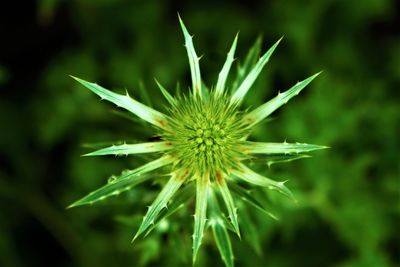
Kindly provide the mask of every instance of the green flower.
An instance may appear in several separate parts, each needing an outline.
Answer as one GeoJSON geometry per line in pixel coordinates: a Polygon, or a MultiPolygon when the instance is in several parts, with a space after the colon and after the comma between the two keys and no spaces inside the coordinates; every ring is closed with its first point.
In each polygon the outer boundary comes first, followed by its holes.
{"type": "Polygon", "coordinates": [[[237,41],[236,36],[219,76],[215,88],[208,90],[202,83],[198,57],[194,49],[192,39],[180,18],[190,65],[192,81],[192,90],[186,95],[171,96],[157,81],[158,86],[170,105],[166,114],[157,111],[139,102],[127,95],[121,95],[110,91],[96,84],[72,77],[97,95],[131,112],[154,126],[155,130],[161,137],[161,141],[135,144],[125,144],[108,147],[86,154],[86,156],[113,155],[127,155],[145,153],[157,153],[161,157],[136,169],[124,172],[121,176],[74,203],[70,207],[90,204],[130,189],[134,186],[152,178],[150,172],[163,167],[168,170],[169,180],[149,208],[134,238],[147,233],[153,228],[154,224],[174,212],[180,204],[195,194],[196,199],[194,221],[193,246],[193,263],[196,258],[206,226],[211,226],[219,251],[226,266],[233,266],[233,256],[228,230],[233,230],[240,238],[240,234],[236,204],[243,199],[257,207],[258,203],[239,184],[243,182],[275,190],[293,199],[293,195],[285,185],[285,181],[278,182],[253,171],[245,164],[259,155],[265,157],[268,164],[281,161],[288,161],[304,157],[303,153],[324,148],[323,146],[295,143],[275,143],[253,142],[247,140],[253,128],[286,102],[296,95],[316,77],[318,73],[298,83],[284,93],[280,93],[273,99],[250,111],[241,109],[241,103],[280,41],[276,42],[254,65],[241,67],[242,77],[231,87],[233,94],[229,94],[226,89],[227,76],[233,62],[237,41]],[[221,198],[226,207],[229,220],[226,220],[224,214],[219,207],[217,195],[221,198]],[[231,190],[239,197],[234,200],[231,190]]]}

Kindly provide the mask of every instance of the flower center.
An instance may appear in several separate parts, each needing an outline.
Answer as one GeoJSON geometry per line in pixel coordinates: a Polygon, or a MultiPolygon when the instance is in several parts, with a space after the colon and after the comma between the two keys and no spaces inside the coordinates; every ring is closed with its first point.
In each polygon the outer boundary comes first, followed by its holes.
{"type": "Polygon", "coordinates": [[[202,172],[206,171],[213,172],[228,169],[240,160],[240,154],[237,150],[238,145],[247,132],[240,122],[240,117],[237,112],[225,99],[217,98],[212,94],[206,99],[199,99],[193,96],[178,103],[174,108],[170,110],[171,122],[171,131],[163,135],[164,139],[173,142],[173,148],[170,153],[178,160],[179,164],[196,172],[202,172]]]}
{"type": "Polygon", "coordinates": [[[189,138],[188,142],[195,140],[192,143],[197,152],[215,151],[221,148],[220,146],[226,141],[225,139],[226,135],[225,130],[221,128],[219,124],[207,123],[205,122],[195,128],[194,127],[192,138],[189,138]]]}

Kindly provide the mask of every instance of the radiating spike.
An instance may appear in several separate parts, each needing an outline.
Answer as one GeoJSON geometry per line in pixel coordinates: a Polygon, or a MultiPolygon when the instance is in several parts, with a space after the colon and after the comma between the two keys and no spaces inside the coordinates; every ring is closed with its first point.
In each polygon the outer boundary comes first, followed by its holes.
{"type": "Polygon", "coordinates": [[[192,89],[195,95],[202,97],[201,88],[201,77],[199,63],[199,58],[196,53],[193,44],[192,37],[188,32],[180,16],[178,15],[180,23],[184,36],[185,41],[185,45],[187,52],[191,71],[192,83],[192,89]]]}
{"type": "Polygon", "coordinates": [[[249,50],[242,64],[239,63],[238,65],[236,78],[234,80],[232,84],[231,92],[234,92],[239,86],[240,85],[257,62],[260,56],[261,46],[262,42],[262,38],[260,35],[249,50]]]}
{"type": "Polygon", "coordinates": [[[224,218],[222,214],[223,214],[219,206],[218,201],[215,195],[213,188],[210,188],[208,202],[209,200],[210,216],[209,225],[211,226],[216,243],[222,259],[227,267],[233,267],[234,263],[233,251],[232,250],[231,243],[227,229],[227,228],[231,228],[228,222],[225,222],[224,218]]]}
{"type": "Polygon", "coordinates": [[[166,165],[171,164],[174,160],[175,159],[171,156],[169,155],[165,155],[160,158],[149,162],[131,171],[130,172],[138,175],[146,173],[162,167],[166,165]]]}
{"type": "Polygon", "coordinates": [[[154,223],[154,221],[162,209],[166,206],[168,202],[183,183],[185,181],[187,174],[180,174],[174,173],[169,180],[157,197],[149,208],[144,218],[142,223],[139,228],[139,229],[133,239],[132,242],[141,234],[148,229],[149,226],[154,223]]]}
{"type": "Polygon", "coordinates": [[[216,94],[220,96],[223,92],[225,88],[225,84],[232,64],[234,60],[234,56],[236,48],[238,38],[238,34],[237,33],[234,40],[229,52],[228,52],[226,60],[220,73],[219,74],[217,83],[216,88],[216,94]]]}
{"type": "Polygon", "coordinates": [[[284,184],[286,181],[282,182],[278,182],[271,179],[263,176],[253,171],[243,164],[241,162],[238,167],[238,169],[234,169],[231,173],[237,177],[249,183],[251,183],[260,186],[266,187],[270,189],[276,190],[295,201],[294,197],[292,193],[284,184]]]}
{"type": "Polygon", "coordinates": [[[263,68],[269,60],[270,57],[276,48],[283,37],[282,37],[262,56],[254,67],[247,76],[233,95],[232,94],[231,100],[231,104],[240,104],[246,94],[253,84],[263,68]]]}
{"type": "Polygon", "coordinates": [[[243,188],[239,185],[235,183],[230,183],[229,185],[233,192],[240,198],[245,202],[256,208],[262,212],[269,216],[273,219],[278,221],[279,220],[274,214],[269,211],[266,210],[263,206],[256,198],[252,196],[252,194],[245,189],[243,188]]]}
{"type": "Polygon", "coordinates": [[[186,205],[190,198],[194,196],[195,194],[195,187],[193,183],[189,183],[187,186],[176,193],[167,209],[163,209],[160,213],[154,224],[149,227],[144,236],[147,236],[157,225],[170,216],[186,205]]]}
{"type": "Polygon", "coordinates": [[[256,142],[246,141],[242,148],[247,152],[245,153],[256,154],[297,154],[317,150],[329,148],[326,146],[322,146],[313,144],[297,143],[286,143],[288,142],[280,143],[274,143],[256,142]]]}
{"type": "Polygon", "coordinates": [[[322,72],[320,72],[298,83],[288,90],[283,93],[279,93],[276,97],[265,103],[260,106],[244,116],[243,121],[251,126],[260,122],[267,117],[281,106],[285,104],[293,97],[299,94],[299,92],[303,89],[314,79],[322,72]]]}
{"type": "Polygon", "coordinates": [[[155,79],[155,81],[159,88],[162,93],[168,102],[173,106],[177,105],[176,104],[176,101],[174,97],[158,82],[159,81],[155,79]]]}
{"type": "Polygon", "coordinates": [[[174,160],[169,156],[165,156],[153,161],[152,161],[133,170],[125,171],[119,176],[109,181],[109,183],[98,189],[90,193],[81,199],[67,207],[70,208],[83,205],[92,204],[96,202],[111,196],[119,194],[130,189],[134,186],[151,178],[151,175],[143,175],[146,173],[169,164],[174,160]]]}
{"type": "Polygon", "coordinates": [[[135,154],[148,153],[154,153],[163,151],[173,148],[170,142],[163,141],[161,142],[152,142],[136,144],[130,144],[116,145],[109,147],[104,148],[84,155],[82,156],[92,156],[113,155],[118,155],[116,156],[125,155],[135,154]]]}
{"type": "MultiPolygon", "coordinates": [[[[240,234],[239,225],[237,219],[237,209],[234,202],[227,184],[224,178],[225,177],[218,178],[216,183],[219,190],[222,196],[228,211],[230,220],[234,228],[236,233],[239,237],[240,239],[240,234]]],[[[222,175],[220,172],[218,175],[222,175]]]]}
{"type": "Polygon", "coordinates": [[[300,159],[306,158],[310,158],[311,156],[307,154],[270,154],[266,156],[266,165],[267,163],[268,167],[272,167],[270,166],[277,163],[284,163],[289,162],[300,159]]]}
{"type": "Polygon", "coordinates": [[[98,85],[73,76],[70,76],[74,79],[102,98],[115,104],[119,107],[121,107],[131,112],[140,118],[160,128],[166,129],[167,123],[167,115],[153,109],[135,100],[128,95],[123,95],[115,93],[98,85]]]}
{"type": "Polygon", "coordinates": [[[210,224],[212,228],[214,237],[219,251],[222,259],[226,266],[227,267],[233,267],[234,265],[234,258],[230,239],[226,228],[224,222],[221,218],[218,217],[216,218],[209,219],[212,220],[210,224]]]}
{"type": "Polygon", "coordinates": [[[92,204],[99,201],[103,200],[114,195],[117,195],[125,191],[130,190],[134,186],[148,180],[153,177],[150,175],[128,175],[114,183],[110,183],[90,193],[81,199],[68,206],[67,209],[71,208],[84,205],[92,204]]]}
{"type": "Polygon", "coordinates": [[[259,231],[255,225],[253,220],[251,219],[249,214],[248,213],[249,210],[243,207],[239,209],[239,219],[241,223],[242,227],[242,230],[244,238],[253,248],[255,252],[259,255],[263,254],[262,253],[259,231]]]}
{"type": "Polygon", "coordinates": [[[196,195],[196,205],[194,219],[193,247],[193,263],[195,262],[198,251],[200,247],[204,232],[206,223],[208,193],[210,185],[209,176],[208,172],[198,177],[197,176],[196,195]]]}

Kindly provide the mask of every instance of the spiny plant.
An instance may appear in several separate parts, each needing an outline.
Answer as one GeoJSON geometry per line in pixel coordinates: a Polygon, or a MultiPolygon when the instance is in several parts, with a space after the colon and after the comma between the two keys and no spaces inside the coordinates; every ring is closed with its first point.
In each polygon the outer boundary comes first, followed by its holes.
{"type": "Polygon", "coordinates": [[[169,179],[161,191],[150,206],[133,240],[142,235],[146,235],[162,220],[178,210],[181,205],[195,196],[193,244],[193,265],[200,247],[206,227],[211,227],[219,252],[226,266],[234,266],[234,259],[228,229],[240,236],[239,222],[237,212],[237,206],[244,201],[272,216],[262,206],[241,184],[246,183],[277,191],[294,200],[292,192],[285,186],[285,181],[275,181],[252,170],[245,164],[260,156],[268,165],[278,162],[285,162],[307,157],[306,152],[325,148],[325,146],[299,143],[281,143],[253,142],[247,140],[256,125],[263,122],[269,115],[296,95],[312,81],[319,73],[299,82],[289,89],[253,110],[241,110],[242,101],[281,40],[277,41],[268,51],[257,60],[257,49],[259,42],[251,49],[243,65],[239,66],[238,76],[228,91],[226,86],[228,74],[233,62],[238,36],[234,40],[218,78],[216,86],[210,90],[203,84],[199,64],[199,59],[195,51],[192,39],[180,17],[179,19],[184,36],[190,68],[192,81],[191,91],[186,95],[180,94],[174,97],[159,83],[155,81],[169,104],[168,112],[162,113],[139,102],[128,95],[117,94],[98,85],[75,77],[73,78],[103,99],[111,102],[153,125],[156,132],[161,137],[160,141],[132,144],[113,145],[87,154],[85,156],[116,155],[128,155],[146,153],[157,153],[159,158],[133,170],[126,171],[120,176],[69,206],[74,207],[93,203],[128,190],[141,183],[161,176],[154,170],[163,169],[168,173],[169,179]],[[221,209],[221,200],[225,205],[225,209],[221,209]]]}

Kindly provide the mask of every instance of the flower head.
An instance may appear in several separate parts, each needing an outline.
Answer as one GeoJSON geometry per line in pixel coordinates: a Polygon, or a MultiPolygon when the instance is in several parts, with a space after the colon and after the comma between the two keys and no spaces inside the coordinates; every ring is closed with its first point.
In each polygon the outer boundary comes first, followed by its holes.
{"type": "Polygon", "coordinates": [[[190,195],[185,190],[195,184],[195,192],[196,202],[194,220],[193,249],[193,262],[195,259],[208,221],[212,229],[223,260],[227,266],[233,266],[233,255],[227,229],[231,229],[240,236],[236,204],[239,199],[234,199],[231,190],[242,198],[251,199],[237,182],[243,182],[276,190],[293,199],[292,194],[285,184],[266,177],[247,167],[246,162],[261,154],[270,158],[269,163],[292,160],[304,157],[303,153],[324,148],[323,146],[295,143],[271,143],[246,141],[255,125],[259,124],[273,112],[297,94],[315,78],[316,74],[296,84],[284,93],[280,93],[273,99],[250,111],[242,110],[241,105],[242,101],[281,40],[279,40],[247,70],[230,95],[226,89],[226,83],[229,71],[233,62],[237,41],[236,36],[220,73],[215,87],[209,91],[202,83],[198,57],[194,49],[192,39],[180,18],[191,71],[192,89],[188,94],[173,97],[161,84],[157,83],[161,91],[170,105],[166,114],[157,111],[135,100],[128,95],[121,95],[110,91],[96,84],[72,77],[99,96],[129,111],[154,126],[161,139],[160,141],[135,144],[125,144],[108,147],[86,154],[87,156],[110,155],[127,155],[145,153],[159,153],[159,158],[131,171],[125,172],[116,179],[74,203],[70,207],[90,204],[127,190],[138,184],[150,179],[152,171],[163,167],[169,170],[169,180],[149,208],[134,238],[146,233],[153,224],[163,218],[165,207],[175,202],[176,195],[190,195]],[[216,193],[220,196],[226,207],[229,219],[229,224],[225,219],[217,201],[216,193]]]}
{"type": "Polygon", "coordinates": [[[227,172],[247,156],[240,147],[248,134],[250,129],[245,126],[242,121],[242,114],[238,112],[237,108],[229,104],[228,98],[217,96],[213,91],[207,97],[201,98],[190,93],[189,97],[178,98],[176,104],[173,105],[169,113],[169,121],[170,129],[162,132],[162,139],[172,142],[173,146],[168,153],[176,159],[177,167],[180,168],[191,170],[191,176],[203,175],[207,172],[214,175],[219,171],[227,172]]]}

